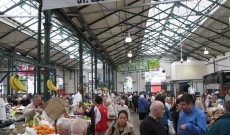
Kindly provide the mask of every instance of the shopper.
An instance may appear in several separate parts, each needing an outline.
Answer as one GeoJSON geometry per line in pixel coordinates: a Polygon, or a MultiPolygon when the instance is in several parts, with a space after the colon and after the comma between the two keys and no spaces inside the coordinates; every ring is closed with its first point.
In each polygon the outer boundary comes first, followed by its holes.
{"type": "Polygon", "coordinates": [[[22,95],[22,99],[19,103],[19,105],[26,106],[31,103],[31,102],[27,95],[22,95]]]}
{"type": "Polygon", "coordinates": [[[164,104],[162,102],[158,101],[155,101],[151,103],[150,107],[150,111],[149,115],[145,117],[145,119],[141,122],[140,127],[140,135],[168,135],[167,131],[164,124],[161,120],[163,117],[164,111],[165,113],[164,104]]]}
{"type": "Polygon", "coordinates": [[[114,122],[117,118],[117,110],[114,104],[111,99],[107,99],[106,102],[106,106],[108,109],[109,120],[109,124],[110,126],[113,122],[114,124],[114,122]]]}
{"type": "Polygon", "coordinates": [[[148,105],[147,107],[147,102],[145,98],[144,99],[144,95],[140,95],[140,97],[138,101],[138,110],[139,118],[141,121],[146,117],[147,109],[148,105]]]}
{"type": "Polygon", "coordinates": [[[128,119],[130,122],[130,118],[131,118],[129,109],[127,105],[125,105],[125,101],[123,99],[122,101],[121,99],[120,104],[117,108],[117,110],[118,112],[122,110],[126,110],[128,114],[128,119]]]}
{"type": "Polygon", "coordinates": [[[28,104],[23,111],[23,114],[25,118],[25,122],[26,121],[30,118],[33,117],[33,116],[35,112],[42,113],[43,110],[40,108],[40,104],[42,103],[42,98],[41,96],[36,94],[37,95],[34,95],[32,99],[32,103],[28,104]]]}
{"type": "Polygon", "coordinates": [[[120,112],[119,110],[118,116],[118,120],[116,122],[109,126],[108,130],[106,131],[106,135],[135,135],[134,129],[133,125],[129,122],[128,121],[128,114],[126,110],[121,110],[120,112]]]}
{"type": "Polygon", "coordinates": [[[170,112],[167,106],[165,106],[165,96],[163,94],[159,93],[156,97],[155,100],[160,101],[164,104],[164,107],[165,111],[163,115],[163,122],[167,130],[168,133],[169,130],[168,121],[170,118],[170,112]]]}
{"type": "Polygon", "coordinates": [[[136,92],[133,94],[132,101],[132,102],[134,106],[134,112],[137,112],[138,106],[138,99],[139,97],[136,92]]]}
{"type": "Polygon", "coordinates": [[[225,114],[216,119],[214,123],[211,127],[207,134],[208,135],[229,135],[230,131],[229,124],[230,126],[230,99],[229,99],[225,101],[224,106],[224,110],[225,114]]]}
{"type": "Polygon", "coordinates": [[[95,98],[95,102],[97,107],[95,109],[95,135],[104,135],[107,129],[108,123],[108,109],[102,105],[103,101],[103,98],[100,96],[96,96],[95,98]]]}
{"type": "Polygon", "coordinates": [[[190,94],[183,94],[181,98],[180,99],[180,104],[182,111],[180,111],[179,116],[179,118],[177,128],[177,135],[205,135],[206,129],[206,117],[203,111],[198,108],[194,106],[195,102],[195,101],[194,97],[190,94]]]}

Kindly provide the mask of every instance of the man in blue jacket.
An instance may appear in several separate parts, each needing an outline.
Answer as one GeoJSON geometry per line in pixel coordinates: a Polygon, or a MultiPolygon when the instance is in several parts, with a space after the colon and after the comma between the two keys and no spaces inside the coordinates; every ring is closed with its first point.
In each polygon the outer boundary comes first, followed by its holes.
{"type": "Polygon", "coordinates": [[[198,108],[194,106],[195,102],[195,100],[193,96],[189,94],[184,94],[180,99],[180,104],[182,111],[180,111],[179,116],[179,118],[177,128],[177,135],[205,135],[206,131],[206,117],[203,111],[198,108]]]}
{"type": "Polygon", "coordinates": [[[206,134],[209,135],[229,135],[230,133],[230,127],[229,129],[230,121],[230,100],[228,100],[230,99],[226,100],[224,104],[224,108],[225,114],[216,119],[214,123],[211,127],[208,133],[206,134]]]}

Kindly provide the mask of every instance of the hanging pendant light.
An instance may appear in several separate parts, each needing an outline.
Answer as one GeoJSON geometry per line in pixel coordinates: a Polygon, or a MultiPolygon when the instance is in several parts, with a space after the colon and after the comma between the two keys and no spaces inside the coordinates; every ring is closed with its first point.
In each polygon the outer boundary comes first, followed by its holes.
{"type": "Polygon", "coordinates": [[[128,52],[127,57],[131,58],[132,56],[132,54],[130,50],[129,53],[128,52]]]}
{"type": "Polygon", "coordinates": [[[204,54],[209,54],[209,52],[205,47],[204,50],[204,54]]]}
{"type": "Polygon", "coordinates": [[[128,43],[132,42],[132,39],[129,32],[126,38],[125,37],[125,42],[128,43]]]}
{"type": "Polygon", "coordinates": [[[75,58],[73,54],[71,54],[70,56],[70,60],[71,59],[75,58]]]}

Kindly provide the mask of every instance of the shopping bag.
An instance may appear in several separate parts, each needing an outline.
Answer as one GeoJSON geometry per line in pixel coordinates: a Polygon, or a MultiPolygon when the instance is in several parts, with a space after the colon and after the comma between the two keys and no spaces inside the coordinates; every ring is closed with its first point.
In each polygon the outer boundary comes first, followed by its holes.
{"type": "Polygon", "coordinates": [[[169,120],[168,121],[168,125],[169,131],[169,135],[176,135],[176,133],[173,125],[173,121],[169,120]]]}

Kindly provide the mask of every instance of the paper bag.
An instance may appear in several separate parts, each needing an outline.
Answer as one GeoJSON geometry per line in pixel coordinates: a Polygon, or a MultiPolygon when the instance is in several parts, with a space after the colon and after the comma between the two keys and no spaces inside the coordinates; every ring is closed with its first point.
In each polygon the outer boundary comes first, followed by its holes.
{"type": "Polygon", "coordinates": [[[51,119],[55,120],[56,119],[63,113],[64,113],[65,110],[66,100],[65,100],[61,98],[56,97],[54,98],[53,98],[44,103],[41,107],[51,119]]]}

